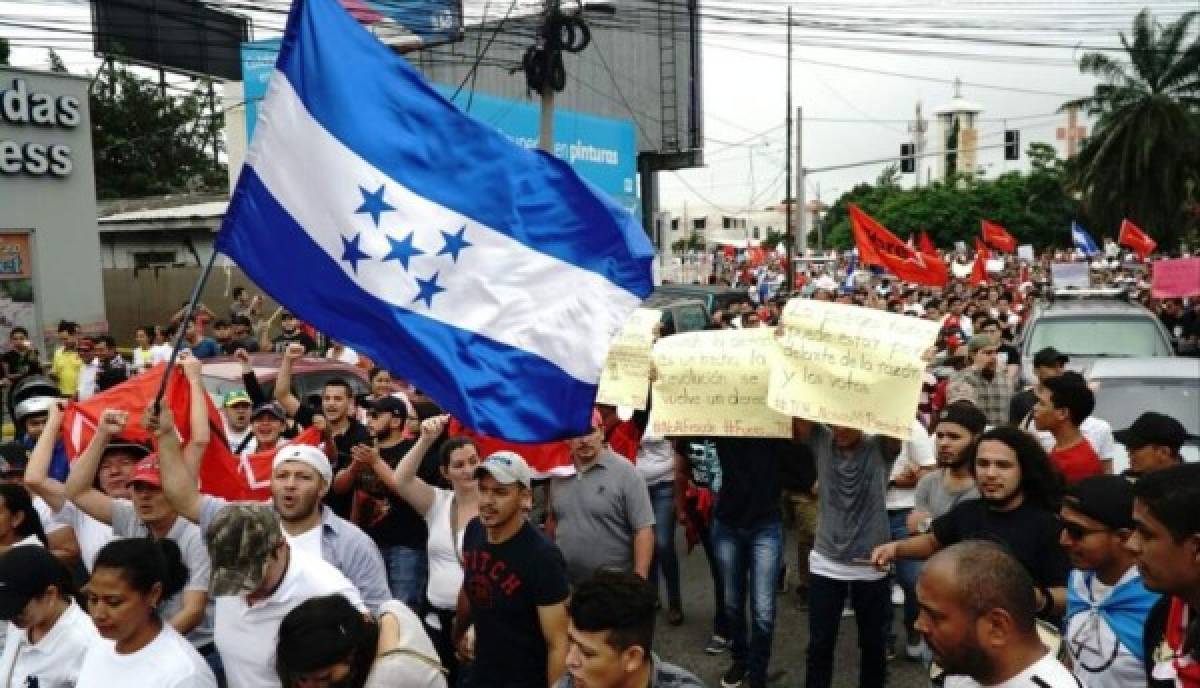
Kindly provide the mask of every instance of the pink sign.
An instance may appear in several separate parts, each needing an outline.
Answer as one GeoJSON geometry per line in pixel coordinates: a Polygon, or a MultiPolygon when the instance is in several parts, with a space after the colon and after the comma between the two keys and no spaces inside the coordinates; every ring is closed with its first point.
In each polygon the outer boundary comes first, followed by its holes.
{"type": "Polygon", "coordinates": [[[1200,258],[1187,258],[1183,259],[1161,260],[1152,262],[1152,296],[1156,298],[1182,298],[1200,295],[1200,258]]]}

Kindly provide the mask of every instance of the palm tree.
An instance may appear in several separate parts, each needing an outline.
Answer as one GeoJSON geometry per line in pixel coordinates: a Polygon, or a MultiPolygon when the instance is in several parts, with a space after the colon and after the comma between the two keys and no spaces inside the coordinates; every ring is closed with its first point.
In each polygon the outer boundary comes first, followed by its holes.
{"type": "Polygon", "coordinates": [[[1148,8],[1141,10],[1133,22],[1132,42],[1123,31],[1120,36],[1128,61],[1123,63],[1103,53],[1085,53],[1080,60],[1080,72],[1097,76],[1103,82],[1095,87],[1093,95],[1065,103],[1063,109],[1077,107],[1097,119],[1093,133],[1070,166],[1070,184],[1082,194],[1090,216],[1104,227],[1116,228],[1124,216],[1133,219],[1155,236],[1166,251],[1175,249],[1178,240],[1198,226],[1195,208],[1200,199],[1200,36],[1190,36],[1190,27],[1200,14],[1192,10],[1167,27],[1155,22],[1148,8]]]}

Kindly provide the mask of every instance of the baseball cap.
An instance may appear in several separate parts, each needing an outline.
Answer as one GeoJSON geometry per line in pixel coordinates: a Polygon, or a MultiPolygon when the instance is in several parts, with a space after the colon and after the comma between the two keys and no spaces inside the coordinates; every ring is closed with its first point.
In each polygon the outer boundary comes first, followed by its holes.
{"type": "Polygon", "coordinates": [[[988,335],[978,334],[971,337],[968,343],[968,353],[972,355],[984,348],[991,346],[995,346],[998,344],[988,335]]]}
{"type": "Polygon", "coordinates": [[[252,400],[246,391],[242,389],[236,389],[225,393],[223,400],[223,407],[229,407],[238,404],[251,404],[252,400]]]}
{"type": "Polygon", "coordinates": [[[331,484],[333,478],[331,466],[327,456],[318,448],[310,445],[302,444],[292,444],[284,447],[277,452],[272,463],[272,470],[286,462],[296,462],[305,464],[311,467],[324,479],[327,484],[331,484]]]}
{"type": "Polygon", "coordinates": [[[959,425],[975,435],[982,433],[987,427],[987,416],[970,401],[960,400],[947,405],[942,411],[938,418],[938,422],[947,422],[959,425]]]}
{"type": "Polygon", "coordinates": [[[476,469],[476,478],[482,477],[484,473],[490,474],[493,478],[502,484],[509,484],[518,483],[527,488],[531,486],[532,474],[530,468],[524,459],[516,453],[511,451],[498,451],[488,456],[486,460],[476,469]]]}
{"type": "Polygon", "coordinates": [[[44,592],[49,585],[62,585],[71,578],[60,562],[44,547],[32,545],[14,546],[0,557],[0,621],[11,621],[21,613],[30,600],[44,592]]]}
{"type": "Polygon", "coordinates": [[[1036,352],[1033,358],[1033,367],[1051,367],[1067,363],[1070,358],[1066,355],[1061,353],[1053,347],[1046,347],[1036,352]]]}
{"type": "Polygon", "coordinates": [[[1150,411],[1142,414],[1136,419],[1130,427],[1114,433],[1115,439],[1125,445],[1128,450],[1137,449],[1150,444],[1166,446],[1178,453],[1187,437],[1186,429],[1179,421],[1168,415],[1150,411]]]}
{"type": "Polygon", "coordinates": [[[135,459],[143,459],[151,454],[151,449],[144,444],[130,441],[118,438],[105,446],[103,454],[106,455],[112,452],[124,452],[133,455],[135,459]]]}
{"type": "Polygon", "coordinates": [[[141,460],[136,466],[128,482],[131,483],[143,483],[161,488],[161,477],[158,457],[157,453],[151,453],[141,460]]]}
{"type": "Polygon", "coordinates": [[[284,538],[277,515],[271,506],[264,504],[228,504],[218,512],[206,531],[206,541],[211,563],[210,592],[213,596],[239,595],[252,591],[262,583],[268,557],[284,538]]]}
{"type": "Polygon", "coordinates": [[[370,411],[374,411],[388,413],[404,418],[408,418],[408,406],[405,401],[395,396],[389,394],[375,400],[364,400],[361,404],[362,407],[370,411]]]}
{"type": "Polygon", "coordinates": [[[1123,476],[1115,475],[1099,475],[1083,479],[1068,488],[1063,504],[1113,529],[1132,529],[1134,525],[1132,514],[1134,495],[1132,483],[1123,476]]]}
{"type": "Polygon", "coordinates": [[[281,404],[274,401],[260,403],[254,410],[251,419],[256,419],[263,414],[269,414],[274,416],[281,421],[286,422],[286,413],[281,404]]]}

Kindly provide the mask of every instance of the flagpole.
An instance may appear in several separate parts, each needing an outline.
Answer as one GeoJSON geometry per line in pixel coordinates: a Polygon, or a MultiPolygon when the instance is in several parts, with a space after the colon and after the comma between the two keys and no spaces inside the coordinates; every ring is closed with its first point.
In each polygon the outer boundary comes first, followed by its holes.
{"type": "Polygon", "coordinates": [[[214,247],[195,285],[182,319],[180,320],[177,334],[158,389],[153,402],[153,407],[157,413],[172,371],[186,335],[188,323],[191,322],[201,294],[213,269],[218,252],[214,247]]]}

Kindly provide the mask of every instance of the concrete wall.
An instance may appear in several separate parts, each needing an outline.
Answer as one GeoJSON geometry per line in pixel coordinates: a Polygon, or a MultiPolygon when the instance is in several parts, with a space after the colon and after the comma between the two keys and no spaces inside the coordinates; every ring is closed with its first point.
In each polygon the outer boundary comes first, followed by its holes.
{"type": "MultiPolygon", "coordinates": [[[[62,98],[75,99],[78,115],[71,127],[59,122],[42,124],[13,122],[10,113],[0,113],[0,167],[11,171],[0,171],[0,232],[27,230],[32,232],[32,271],[37,327],[52,330],[60,319],[73,320],[87,326],[100,327],[106,320],[97,231],[95,189],[88,103],[88,78],[0,67],[0,91],[13,91],[15,79],[24,82],[26,94],[47,94],[54,100],[57,119],[62,120],[62,98]],[[48,170],[39,174],[37,164],[24,164],[20,170],[11,172],[15,160],[6,156],[5,142],[21,145],[65,146],[69,148],[70,170],[60,175],[48,170]]],[[[0,100],[14,108],[19,97],[7,92],[0,100]]]]}

